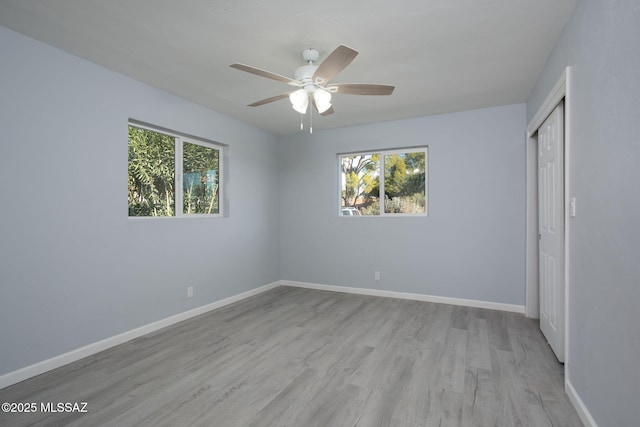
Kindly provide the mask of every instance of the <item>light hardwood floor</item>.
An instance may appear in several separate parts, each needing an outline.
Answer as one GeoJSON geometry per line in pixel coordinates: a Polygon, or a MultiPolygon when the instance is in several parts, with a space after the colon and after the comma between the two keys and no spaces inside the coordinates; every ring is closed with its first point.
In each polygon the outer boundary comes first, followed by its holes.
{"type": "Polygon", "coordinates": [[[132,341],[1,390],[0,402],[87,402],[88,413],[22,414],[0,413],[1,426],[189,426],[408,426],[582,426],[563,389],[563,366],[557,362],[539,330],[537,322],[516,314],[439,304],[284,287],[277,288],[132,341]]]}

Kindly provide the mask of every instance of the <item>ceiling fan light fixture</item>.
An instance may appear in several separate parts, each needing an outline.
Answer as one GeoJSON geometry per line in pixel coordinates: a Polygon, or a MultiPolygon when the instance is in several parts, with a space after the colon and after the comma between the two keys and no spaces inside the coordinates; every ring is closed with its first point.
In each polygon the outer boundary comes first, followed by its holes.
{"type": "Polygon", "coordinates": [[[301,114],[305,114],[308,107],[309,102],[309,98],[307,92],[303,89],[299,89],[290,94],[289,97],[293,109],[301,114]]]}
{"type": "MultiPolygon", "coordinates": [[[[307,63],[295,69],[295,79],[291,78],[259,68],[239,63],[230,64],[232,68],[259,76],[286,83],[299,89],[257,101],[247,105],[249,107],[257,107],[284,99],[288,97],[294,110],[302,115],[306,114],[310,103],[312,103],[309,122],[312,126],[313,109],[317,111],[323,116],[329,116],[335,112],[331,102],[333,93],[339,94],[362,95],[391,95],[395,86],[372,84],[354,84],[328,83],[351,63],[359,52],[341,44],[320,63],[317,62],[320,56],[318,51],[310,48],[303,51],[303,60],[307,63]]],[[[312,131],[311,125],[308,130],[312,131]]]]}
{"type": "Polygon", "coordinates": [[[318,87],[313,93],[314,101],[319,113],[323,113],[328,110],[331,106],[331,94],[327,91],[318,87]]]}

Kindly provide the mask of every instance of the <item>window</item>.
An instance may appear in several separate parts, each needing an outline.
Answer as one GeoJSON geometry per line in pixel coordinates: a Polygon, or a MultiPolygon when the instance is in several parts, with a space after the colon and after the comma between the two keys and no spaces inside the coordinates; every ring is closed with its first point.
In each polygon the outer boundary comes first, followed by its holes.
{"type": "Polygon", "coordinates": [[[136,124],[130,124],[128,132],[128,211],[130,217],[212,216],[220,215],[221,207],[222,146],[210,142],[182,136],[136,124]]]}
{"type": "Polygon", "coordinates": [[[340,171],[340,216],[370,216],[427,215],[427,146],[418,148],[346,154],[339,155],[340,171]]]}

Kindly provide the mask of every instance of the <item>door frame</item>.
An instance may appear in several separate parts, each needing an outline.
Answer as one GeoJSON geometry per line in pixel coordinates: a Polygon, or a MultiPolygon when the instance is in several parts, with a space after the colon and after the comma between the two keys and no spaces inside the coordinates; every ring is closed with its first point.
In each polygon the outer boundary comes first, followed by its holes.
{"type": "Polygon", "coordinates": [[[565,388],[568,378],[570,327],[569,318],[570,286],[569,275],[570,269],[569,242],[570,228],[569,219],[570,211],[566,203],[570,198],[570,157],[572,141],[572,124],[571,119],[572,105],[570,85],[571,79],[571,67],[566,67],[540,107],[527,126],[526,132],[526,254],[525,275],[526,289],[525,312],[526,316],[532,318],[539,318],[538,232],[538,195],[537,182],[538,178],[537,163],[537,131],[544,121],[560,102],[564,99],[564,228],[564,254],[565,258],[564,279],[564,321],[565,349],[564,354],[565,388]]]}

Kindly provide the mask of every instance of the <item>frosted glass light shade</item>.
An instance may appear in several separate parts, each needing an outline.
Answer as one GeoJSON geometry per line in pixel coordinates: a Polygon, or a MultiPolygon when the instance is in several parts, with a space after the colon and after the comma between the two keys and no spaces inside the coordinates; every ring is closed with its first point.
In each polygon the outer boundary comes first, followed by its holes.
{"type": "Polygon", "coordinates": [[[313,93],[315,104],[317,108],[319,113],[322,113],[328,110],[331,106],[331,95],[328,91],[318,88],[313,93]]]}
{"type": "Polygon", "coordinates": [[[307,93],[304,89],[300,89],[288,95],[292,104],[292,108],[301,114],[305,114],[308,107],[309,102],[309,98],[307,93]]]}

